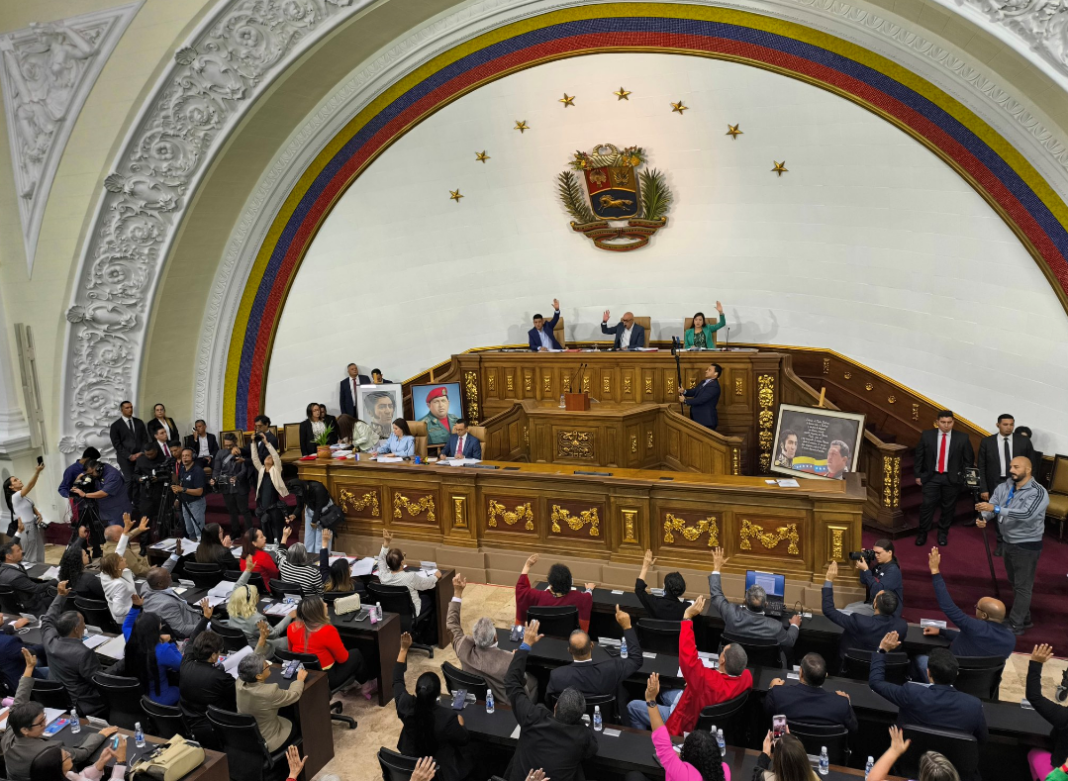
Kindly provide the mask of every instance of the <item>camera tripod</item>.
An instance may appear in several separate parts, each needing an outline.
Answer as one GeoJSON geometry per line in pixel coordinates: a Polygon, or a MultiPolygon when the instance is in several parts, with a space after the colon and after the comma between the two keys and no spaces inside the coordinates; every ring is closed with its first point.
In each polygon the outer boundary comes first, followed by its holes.
{"type": "Polygon", "coordinates": [[[71,542],[78,540],[79,530],[84,525],[88,530],[87,542],[91,550],[91,556],[96,559],[103,555],[102,546],[104,538],[103,531],[103,525],[100,519],[98,506],[95,500],[82,497],[74,501],[74,508],[77,512],[78,518],[77,526],[72,528],[71,542]]]}

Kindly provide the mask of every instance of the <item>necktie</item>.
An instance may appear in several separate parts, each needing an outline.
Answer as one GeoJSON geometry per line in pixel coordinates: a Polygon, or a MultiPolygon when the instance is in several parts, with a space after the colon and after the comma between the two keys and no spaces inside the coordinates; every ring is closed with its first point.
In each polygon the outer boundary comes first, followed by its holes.
{"type": "Polygon", "coordinates": [[[943,474],[946,470],[945,466],[946,462],[947,434],[943,433],[939,450],[938,463],[937,471],[943,474]]]}
{"type": "Polygon", "coordinates": [[[168,445],[164,443],[163,447],[165,458],[170,458],[170,453],[168,445]]]}
{"type": "Polygon", "coordinates": [[[461,436],[458,442],[458,446],[456,455],[462,457],[464,449],[464,438],[465,437],[461,436]]]}
{"type": "Polygon", "coordinates": [[[1008,471],[1011,460],[1011,455],[1008,437],[1003,437],[1004,461],[1002,472],[1003,477],[1008,475],[1008,471]]]}
{"type": "Polygon", "coordinates": [[[132,419],[126,419],[127,421],[128,427],[131,432],[133,431],[132,419]]]}

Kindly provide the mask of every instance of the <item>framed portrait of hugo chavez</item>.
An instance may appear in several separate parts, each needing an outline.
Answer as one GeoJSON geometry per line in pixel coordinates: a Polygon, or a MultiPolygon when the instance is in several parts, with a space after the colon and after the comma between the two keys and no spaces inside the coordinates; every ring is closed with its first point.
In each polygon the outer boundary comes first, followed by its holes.
{"type": "Polygon", "coordinates": [[[428,445],[438,445],[447,443],[453,427],[462,416],[461,390],[459,381],[449,383],[436,383],[412,386],[412,396],[414,419],[427,424],[428,445]]]}
{"type": "Polygon", "coordinates": [[[392,430],[392,421],[399,417],[403,417],[402,388],[401,384],[358,385],[357,408],[359,419],[369,424],[379,439],[388,439],[392,430]]]}
{"type": "Polygon", "coordinates": [[[771,471],[795,477],[843,480],[848,472],[856,471],[859,460],[859,452],[864,430],[865,415],[848,413],[819,408],[780,404],[778,412],[771,471]]]}

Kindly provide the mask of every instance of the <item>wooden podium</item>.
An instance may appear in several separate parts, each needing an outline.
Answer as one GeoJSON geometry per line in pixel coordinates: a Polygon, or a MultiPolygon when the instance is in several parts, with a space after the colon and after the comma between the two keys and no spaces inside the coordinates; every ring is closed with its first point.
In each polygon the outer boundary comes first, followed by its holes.
{"type": "Polygon", "coordinates": [[[588,411],[590,408],[590,398],[589,393],[585,392],[573,393],[575,392],[568,392],[564,394],[565,400],[565,409],[568,411],[588,411]]]}

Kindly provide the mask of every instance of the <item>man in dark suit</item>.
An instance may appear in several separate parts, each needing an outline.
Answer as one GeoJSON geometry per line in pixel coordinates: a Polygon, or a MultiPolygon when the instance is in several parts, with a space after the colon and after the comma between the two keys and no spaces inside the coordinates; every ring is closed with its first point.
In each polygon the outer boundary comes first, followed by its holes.
{"type": "Polygon", "coordinates": [[[897,595],[888,590],[880,590],[872,600],[873,616],[863,612],[847,613],[838,610],[834,605],[833,582],[838,573],[838,562],[832,562],[828,567],[822,592],[822,609],[825,617],[842,628],[844,632],[840,642],[840,657],[844,657],[846,651],[850,649],[869,651],[875,651],[884,636],[891,631],[897,631],[904,635],[908,630],[907,622],[902,618],[894,616],[900,604],[897,595]]]}
{"type": "Polygon", "coordinates": [[[922,547],[926,542],[936,507],[941,507],[938,532],[938,545],[943,546],[948,545],[948,534],[955,512],[955,507],[963,481],[963,470],[974,464],[974,452],[967,434],[953,432],[955,420],[953,411],[941,410],[937,414],[937,429],[924,431],[915,450],[914,472],[917,485],[922,486],[922,503],[920,511],[919,531],[914,544],[922,547]]]}
{"type": "Polygon", "coordinates": [[[848,695],[841,691],[831,692],[821,688],[827,676],[827,665],[822,656],[815,652],[806,654],[800,661],[799,685],[788,685],[779,677],[771,682],[764,704],[765,714],[769,717],[780,714],[786,715],[788,722],[799,721],[845,727],[851,734],[858,730],[858,723],[848,695]]]}
{"type": "Polygon", "coordinates": [[[458,419],[453,426],[453,432],[450,436],[443,451],[443,456],[449,458],[459,458],[482,459],[481,444],[478,439],[468,433],[466,420],[458,419]]]}
{"type": "Polygon", "coordinates": [[[194,429],[194,434],[186,435],[183,445],[192,449],[195,461],[204,469],[211,469],[215,455],[219,448],[215,435],[207,432],[205,420],[200,419],[195,422],[194,429]]]}
{"type": "Polygon", "coordinates": [[[42,619],[41,628],[44,649],[48,659],[49,679],[62,683],[79,715],[104,717],[109,711],[99,688],[93,680],[93,675],[101,669],[95,652],[82,643],[85,621],[81,614],[73,610],[65,610],[69,592],[67,583],[57,584],[57,596],[42,619]]]}
{"type": "Polygon", "coordinates": [[[529,347],[531,351],[547,351],[551,349],[558,350],[562,348],[555,338],[553,332],[560,316],[559,299],[553,299],[554,317],[547,323],[541,314],[535,314],[533,318],[533,328],[528,331],[529,347]]]}
{"type": "Polygon", "coordinates": [[[359,374],[357,364],[351,362],[347,368],[347,377],[340,382],[339,406],[342,414],[358,418],[358,411],[356,406],[357,394],[356,388],[361,385],[372,384],[371,379],[366,375],[359,374]]]}
{"type": "Polygon", "coordinates": [[[686,590],[686,581],[678,571],[669,573],[664,578],[664,596],[658,596],[648,592],[646,579],[649,567],[656,562],[651,550],[646,550],[643,560],[642,567],[635,583],[635,594],[651,618],[664,620],[681,621],[688,605],[682,598],[686,590]]]}
{"type": "Polygon", "coordinates": [[[594,644],[587,632],[575,630],[569,637],[569,651],[573,660],[571,664],[551,670],[546,693],[550,698],[569,688],[574,688],[585,696],[598,695],[616,695],[617,712],[625,720],[626,709],[622,706],[626,698],[622,685],[625,680],[639,670],[643,663],[643,656],[637,632],[631,627],[631,617],[616,605],[615,619],[622,629],[628,650],[627,658],[612,656],[596,661],[592,660],[594,644]]]}
{"type": "Polygon", "coordinates": [[[133,416],[133,403],[127,400],[120,403],[121,416],[110,426],[110,440],[115,451],[117,460],[125,482],[128,498],[134,500],[134,489],[133,472],[136,461],[142,454],[143,447],[149,440],[146,427],[143,421],[133,416]]]}
{"type": "Polygon", "coordinates": [[[725,558],[723,548],[716,548],[713,553],[713,571],[708,578],[710,594],[713,605],[720,614],[725,624],[724,632],[736,638],[744,638],[758,640],[774,640],[783,648],[793,647],[797,639],[801,622],[801,615],[794,615],[785,628],[780,618],[764,615],[767,598],[765,588],[755,584],[746,590],[744,605],[734,605],[727,600],[723,592],[721,582],[721,571],[725,558]]]}
{"type": "Polygon", "coordinates": [[[579,691],[569,688],[560,693],[553,711],[532,701],[525,691],[525,674],[530,648],[544,636],[538,634],[539,622],[535,620],[527,623],[523,642],[515,652],[504,681],[514,716],[521,729],[516,749],[505,775],[507,781],[525,781],[530,770],[543,769],[547,778],[557,781],[585,781],[581,762],[598,754],[598,742],[595,732],[581,722],[585,709],[585,699],[579,691]]]}
{"type": "Polygon", "coordinates": [[[705,373],[705,379],[694,388],[680,392],[679,397],[680,402],[690,405],[692,420],[714,431],[718,425],[718,414],[716,409],[720,395],[720,386],[718,378],[722,372],[721,366],[717,364],[710,364],[705,373]]]}
{"type": "Polygon", "coordinates": [[[332,444],[336,444],[338,436],[338,425],[336,416],[330,415],[325,403],[320,403],[319,405],[321,409],[321,417],[324,423],[327,427],[331,427],[333,431],[332,436],[332,444]]]}
{"type": "Polygon", "coordinates": [[[900,644],[898,632],[890,632],[881,641],[878,652],[872,655],[869,683],[874,692],[898,706],[897,726],[914,725],[944,730],[953,730],[973,735],[981,744],[987,741],[988,731],[982,704],[978,698],[955,689],[952,685],[959,672],[958,661],[948,649],[940,648],[933,649],[928,660],[928,676],[931,686],[923,686],[910,683],[903,685],[888,683],[885,679],[885,654],[896,649],[900,644]]]}
{"type": "MultiPolygon", "coordinates": [[[[1044,455],[1042,451],[1038,451],[1032,444],[1033,457],[1031,458],[1033,474],[1035,478],[1041,484],[1048,488],[1044,467],[1044,455]]],[[[1033,433],[1029,427],[1025,426],[1021,426],[1016,429],[1015,433],[1024,438],[1030,443],[1032,442],[1033,433]]]]}
{"type": "Polygon", "coordinates": [[[611,327],[607,325],[611,313],[606,309],[601,327],[602,333],[615,335],[613,349],[618,350],[627,350],[641,347],[645,347],[645,330],[643,326],[634,322],[634,315],[630,312],[626,312],[619,323],[611,327]]]}

